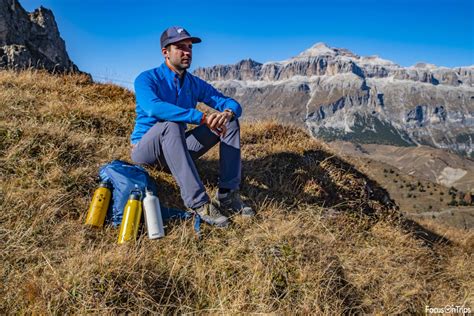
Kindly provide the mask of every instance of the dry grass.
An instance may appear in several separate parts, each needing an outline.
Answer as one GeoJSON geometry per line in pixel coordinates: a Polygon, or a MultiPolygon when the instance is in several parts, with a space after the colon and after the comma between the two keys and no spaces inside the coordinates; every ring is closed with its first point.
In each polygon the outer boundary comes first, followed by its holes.
{"type": "MultiPolygon", "coordinates": [[[[464,305],[473,308],[473,232],[447,230],[430,222],[421,223],[427,228],[450,239],[451,243],[433,244],[420,239],[422,226],[407,225],[384,190],[349,164],[329,154],[324,145],[310,138],[301,130],[271,122],[243,124],[244,193],[258,212],[258,216],[251,220],[236,218],[230,229],[222,230],[204,226],[202,240],[196,240],[191,222],[174,222],[167,227],[167,238],[151,242],[144,233],[136,243],[124,246],[115,245],[117,229],[88,229],[83,223],[99,165],[114,159],[129,159],[129,138],[134,116],[134,98],[132,93],[115,86],[89,83],[85,77],[75,76],[56,77],[43,73],[2,71],[0,75],[1,201],[0,217],[1,259],[0,312],[5,313],[145,313],[149,312],[172,313],[208,312],[217,313],[258,312],[339,314],[344,313],[423,313],[426,306],[464,305]]],[[[171,176],[156,170],[149,170],[157,181],[165,204],[181,208],[178,188],[171,176]]],[[[218,152],[214,150],[198,162],[201,175],[211,193],[216,191],[218,152]]]]}

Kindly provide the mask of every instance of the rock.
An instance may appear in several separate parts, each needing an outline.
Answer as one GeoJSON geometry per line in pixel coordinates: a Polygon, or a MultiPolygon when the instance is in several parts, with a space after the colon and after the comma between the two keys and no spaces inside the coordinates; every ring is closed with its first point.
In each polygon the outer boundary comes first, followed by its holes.
{"type": "Polygon", "coordinates": [[[199,73],[200,77],[206,78],[211,81],[219,81],[232,79],[241,80],[255,80],[258,78],[262,63],[261,64],[250,59],[244,60],[234,65],[219,65],[212,68],[198,68],[195,73],[199,73]]]}
{"type": "Polygon", "coordinates": [[[468,192],[464,195],[463,200],[466,204],[467,205],[472,205],[473,203],[473,194],[469,192],[468,192]]]}
{"type": "Polygon", "coordinates": [[[31,13],[26,12],[17,0],[0,0],[0,69],[25,69],[29,68],[42,69],[46,69],[52,72],[79,72],[78,67],[70,60],[65,47],[65,42],[61,37],[52,11],[43,7],[40,8],[31,13]]]}

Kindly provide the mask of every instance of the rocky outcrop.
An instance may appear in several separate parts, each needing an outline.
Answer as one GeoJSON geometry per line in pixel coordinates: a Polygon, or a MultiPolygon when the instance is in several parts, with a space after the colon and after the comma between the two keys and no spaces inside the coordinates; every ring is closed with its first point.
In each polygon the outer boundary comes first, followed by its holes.
{"type": "Polygon", "coordinates": [[[246,60],[234,65],[219,66],[196,69],[195,74],[206,80],[210,81],[225,93],[236,98],[245,107],[244,118],[265,118],[272,117],[288,122],[307,126],[314,136],[330,140],[338,139],[369,143],[378,143],[407,146],[424,145],[448,149],[469,156],[473,156],[474,128],[474,66],[449,68],[420,63],[410,67],[403,67],[377,56],[358,56],[345,49],[332,48],[321,42],[293,58],[278,62],[259,63],[252,60],[246,60]]]}
{"type": "Polygon", "coordinates": [[[242,61],[234,65],[220,65],[208,68],[199,68],[195,70],[195,74],[206,80],[212,81],[233,80],[276,81],[283,80],[297,76],[312,76],[335,75],[345,73],[352,73],[362,78],[385,78],[390,77],[401,80],[408,80],[433,84],[435,85],[442,84],[454,86],[465,85],[473,86],[474,82],[473,77],[474,67],[446,68],[424,63],[419,63],[411,67],[405,68],[376,56],[358,56],[346,49],[332,48],[323,43],[317,43],[311,48],[288,60],[277,62],[270,62],[262,64],[250,59],[242,61]]]}
{"type": "Polygon", "coordinates": [[[248,60],[243,60],[238,63],[234,65],[218,65],[211,68],[200,68],[197,70],[202,78],[206,78],[211,81],[229,80],[233,79],[238,80],[254,80],[258,77],[262,64],[259,63],[250,59],[246,59],[248,60]]]}
{"type": "Polygon", "coordinates": [[[25,11],[17,0],[0,0],[0,69],[24,69],[29,68],[42,69],[46,69],[52,72],[79,72],[78,67],[70,60],[65,47],[65,42],[61,37],[53,14],[51,10],[41,7],[33,12],[29,13],[25,11]]]}

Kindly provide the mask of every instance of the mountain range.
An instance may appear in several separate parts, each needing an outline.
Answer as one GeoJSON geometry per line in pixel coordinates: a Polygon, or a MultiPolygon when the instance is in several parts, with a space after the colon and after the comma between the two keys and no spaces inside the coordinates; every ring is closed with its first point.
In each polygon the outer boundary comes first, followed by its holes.
{"type": "Polygon", "coordinates": [[[421,63],[408,67],[403,67],[391,61],[375,56],[359,56],[346,49],[331,47],[324,43],[318,43],[296,56],[284,61],[260,63],[251,59],[243,60],[233,65],[219,65],[194,70],[194,74],[210,82],[222,91],[238,100],[244,106],[244,118],[250,119],[275,118],[281,121],[307,127],[313,136],[329,141],[335,140],[403,146],[425,145],[445,149],[473,158],[474,120],[474,93],[473,80],[474,66],[450,68],[421,63]]]}

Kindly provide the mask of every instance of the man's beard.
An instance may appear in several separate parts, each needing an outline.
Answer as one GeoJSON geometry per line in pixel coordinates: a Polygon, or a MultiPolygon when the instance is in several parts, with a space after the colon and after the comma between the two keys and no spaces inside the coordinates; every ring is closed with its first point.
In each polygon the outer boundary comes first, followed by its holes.
{"type": "Polygon", "coordinates": [[[189,59],[188,58],[188,63],[183,63],[182,61],[179,65],[179,67],[182,69],[180,70],[185,70],[189,68],[190,68],[191,64],[191,61],[193,60],[189,59]]]}
{"type": "Polygon", "coordinates": [[[189,68],[190,68],[191,64],[181,64],[176,67],[180,70],[185,70],[189,68]]]}
{"type": "Polygon", "coordinates": [[[183,72],[181,71],[186,71],[189,67],[190,69],[192,59],[190,58],[187,59],[188,62],[184,64],[182,60],[174,60],[170,58],[168,58],[167,61],[169,66],[176,71],[183,72]]]}

